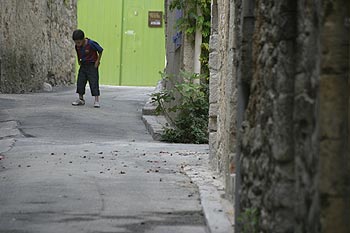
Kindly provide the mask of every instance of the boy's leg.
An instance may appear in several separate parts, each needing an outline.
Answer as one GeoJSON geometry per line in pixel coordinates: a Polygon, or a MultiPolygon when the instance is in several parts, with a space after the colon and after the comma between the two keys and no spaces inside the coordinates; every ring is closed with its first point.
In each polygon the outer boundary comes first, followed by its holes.
{"type": "Polygon", "coordinates": [[[87,77],[85,69],[86,69],[85,67],[81,66],[78,73],[77,88],[76,92],[79,94],[79,100],[73,102],[72,105],[78,106],[76,105],[84,105],[85,103],[84,98],[85,90],[87,82],[87,77]]]}
{"type": "Polygon", "coordinates": [[[99,86],[99,77],[98,68],[96,68],[93,66],[91,66],[89,70],[88,77],[88,79],[92,96],[96,97],[95,98],[95,102],[94,107],[100,107],[99,102],[100,91],[99,86]]]}
{"type": "Polygon", "coordinates": [[[82,65],[79,70],[78,74],[77,87],[76,93],[80,94],[79,95],[79,97],[83,97],[85,93],[86,86],[88,79],[87,73],[86,71],[86,67],[82,65]]]}

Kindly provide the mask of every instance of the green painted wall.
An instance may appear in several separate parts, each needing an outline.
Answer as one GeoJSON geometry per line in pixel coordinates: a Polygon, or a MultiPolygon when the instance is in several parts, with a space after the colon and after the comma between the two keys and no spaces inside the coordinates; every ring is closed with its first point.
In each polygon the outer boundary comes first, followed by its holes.
{"type": "Polygon", "coordinates": [[[164,0],[78,0],[78,27],[84,31],[87,37],[97,41],[105,49],[101,63],[100,72],[100,83],[107,85],[140,86],[155,86],[157,82],[160,78],[159,71],[163,71],[165,64],[165,37],[164,24],[162,28],[152,28],[148,27],[148,11],[164,11],[164,0]]]}

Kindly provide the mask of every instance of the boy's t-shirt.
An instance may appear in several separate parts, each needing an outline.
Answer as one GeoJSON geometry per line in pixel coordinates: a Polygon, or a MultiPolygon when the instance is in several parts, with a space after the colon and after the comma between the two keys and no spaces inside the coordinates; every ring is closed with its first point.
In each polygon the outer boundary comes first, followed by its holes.
{"type": "Polygon", "coordinates": [[[75,46],[78,58],[82,63],[83,64],[91,63],[95,63],[97,61],[98,57],[97,52],[101,53],[103,50],[103,49],[97,42],[87,38],[87,43],[83,46],[79,46],[81,47],[75,46]]]}

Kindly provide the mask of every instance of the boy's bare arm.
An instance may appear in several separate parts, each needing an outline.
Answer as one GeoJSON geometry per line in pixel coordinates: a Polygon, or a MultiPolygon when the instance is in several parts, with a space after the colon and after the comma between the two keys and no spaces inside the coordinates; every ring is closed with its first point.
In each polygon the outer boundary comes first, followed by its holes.
{"type": "Polygon", "coordinates": [[[102,51],[97,53],[98,55],[98,57],[95,63],[95,67],[98,68],[99,67],[102,55],[102,51]]]}
{"type": "Polygon", "coordinates": [[[79,58],[78,52],[76,51],[77,56],[78,64],[81,65],[81,60],[79,58]]]}

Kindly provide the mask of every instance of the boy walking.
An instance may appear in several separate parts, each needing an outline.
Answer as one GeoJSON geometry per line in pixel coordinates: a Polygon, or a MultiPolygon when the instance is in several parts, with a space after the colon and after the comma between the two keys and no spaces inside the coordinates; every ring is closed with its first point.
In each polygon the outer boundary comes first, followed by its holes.
{"type": "Polygon", "coordinates": [[[79,99],[71,103],[75,106],[85,105],[84,97],[86,85],[88,81],[91,90],[91,94],[95,97],[94,108],[100,108],[99,99],[100,94],[99,85],[99,74],[98,69],[102,55],[103,49],[98,43],[90,39],[86,38],[83,31],[78,29],[74,31],[72,37],[75,43],[75,48],[77,53],[78,61],[80,66],[78,74],[77,87],[77,91],[76,91],[79,95],[79,99]]]}

